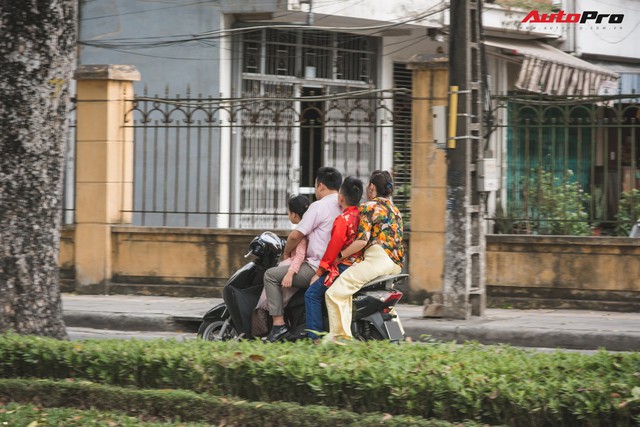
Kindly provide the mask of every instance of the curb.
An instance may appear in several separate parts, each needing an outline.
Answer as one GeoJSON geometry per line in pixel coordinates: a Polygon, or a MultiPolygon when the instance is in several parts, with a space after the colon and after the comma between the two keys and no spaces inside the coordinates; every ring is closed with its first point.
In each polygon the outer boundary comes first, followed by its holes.
{"type": "Polygon", "coordinates": [[[419,341],[426,335],[430,338],[444,342],[454,341],[458,343],[473,341],[489,345],[505,344],[521,347],[554,348],[584,350],[596,350],[600,348],[604,348],[609,351],[640,351],[640,333],[625,332],[619,332],[614,335],[608,332],[591,331],[580,333],[546,329],[521,327],[516,330],[499,327],[493,327],[489,325],[477,326],[464,326],[435,324],[420,326],[413,324],[409,321],[404,324],[406,335],[415,341],[419,341]]]}
{"type": "Polygon", "coordinates": [[[102,329],[130,331],[178,332],[179,330],[172,316],[162,315],[163,314],[154,315],[150,314],[144,315],[133,315],[129,313],[119,313],[76,311],[65,311],[62,316],[67,327],[79,327],[97,329],[102,329]]]}

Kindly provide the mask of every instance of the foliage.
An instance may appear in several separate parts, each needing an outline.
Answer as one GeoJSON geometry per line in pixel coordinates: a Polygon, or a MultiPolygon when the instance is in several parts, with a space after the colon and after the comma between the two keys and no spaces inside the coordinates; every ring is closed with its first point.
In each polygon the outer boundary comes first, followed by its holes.
{"type": "Polygon", "coordinates": [[[623,192],[621,193],[618,208],[618,212],[616,216],[617,223],[616,228],[616,234],[620,236],[628,236],[634,223],[640,218],[640,190],[632,189],[631,191],[623,192]]]}
{"type": "Polygon", "coordinates": [[[566,235],[587,235],[591,233],[589,223],[589,216],[585,207],[589,204],[590,196],[583,191],[580,185],[573,177],[573,171],[567,170],[562,177],[555,175],[551,172],[539,169],[530,183],[527,194],[530,208],[536,221],[537,230],[539,234],[566,235]]]}
{"type": "Polygon", "coordinates": [[[158,427],[178,426],[183,427],[204,427],[209,424],[174,423],[144,422],[139,418],[111,412],[102,412],[94,409],[90,409],[44,408],[39,405],[10,403],[0,409],[0,425],[13,426],[38,427],[158,427]]]}
{"type": "Polygon", "coordinates": [[[514,8],[518,8],[523,9],[528,11],[532,10],[536,10],[542,13],[549,13],[554,12],[558,10],[558,6],[553,2],[547,3],[539,1],[533,0],[497,0],[494,2],[504,7],[514,8]]]}
{"type": "Polygon", "coordinates": [[[513,208],[513,204],[510,204],[506,212],[503,206],[501,198],[498,197],[495,208],[493,220],[494,220],[494,232],[497,234],[510,234],[514,233],[519,234],[521,226],[526,224],[518,220],[517,210],[513,208]]]}
{"type": "MultiPolygon", "coordinates": [[[[145,419],[158,419],[175,422],[182,421],[198,421],[216,425],[241,425],[246,427],[279,426],[305,426],[314,427],[320,425],[349,426],[380,426],[452,427],[450,423],[442,421],[429,421],[415,417],[397,416],[382,413],[361,415],[346,411],[313,405],[301,406],[297,404],[282,402],[271,403],[259,402],[249,402],[230,397],[210,396],[182,390],[143,390],[101,385],[85,381],[19,380],[0,380],[0,396],[19,402],[37,402],[46,407],[90,407],[105,411],[113,410],[134,414],[145,419]]],[[[468,427],[478,425],[469,422],[468,427]]],[[[137,424],[121,424],[133,426],[137,424]]]]}
{"type": "Polygon", "coordinates": [[[253,341],[216,343],[197,341],[102,341],[64,342],[28,336],[7,335],[0,337],[0,377],[74,378],[118,386],[160,389],[183,389],[211,395],[231,395],[254,401],[284,401],[306,405],[321,405],[361,413],[378,412],[452,421],[474,420],[482,423],[532,426],[631,425],[640,414],[640,353],[612,354],[602,351],[592,355],[557,353],[538,353],[502,346],[439,344],[411,344],[395,345],[384,342],[353,343],[346,346],[316,346],[303,342],[268,345],[253,341]]]}
{"type": "MultiPolygon", "coordinates": [[[[393,190],[394,202],[402,214],[403,222],[405,229],[409,229],[411,220],[411,208],[410,204],[411,196],[411,188],[410,179],[406,183],[400,184],[398,178],[402,175],[407,175],[407,171],[411,171],[411,164],[403,161],[406,155],[407,154],[397,151],[394,154],[393,176],[394,174],[394,186],[393,190]]],[[[410,178],[410,172],[408,177],[410,178]]]]}

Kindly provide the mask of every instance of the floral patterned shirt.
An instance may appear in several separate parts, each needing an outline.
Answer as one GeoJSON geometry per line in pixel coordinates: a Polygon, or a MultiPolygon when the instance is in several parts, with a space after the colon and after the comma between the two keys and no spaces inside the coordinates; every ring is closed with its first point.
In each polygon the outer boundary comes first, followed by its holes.
{"type": "Polygon", "coordinates": [[[404,262],[404,250],[402,242],[403,236],[403,224],[400,212],[390,199],[381,197],[377,197],[360,205],[360,220],[357,240],[368,241],[364,251],[371,246],[376,244],[382,247],[394,263],[402,267],[404,262]]]}

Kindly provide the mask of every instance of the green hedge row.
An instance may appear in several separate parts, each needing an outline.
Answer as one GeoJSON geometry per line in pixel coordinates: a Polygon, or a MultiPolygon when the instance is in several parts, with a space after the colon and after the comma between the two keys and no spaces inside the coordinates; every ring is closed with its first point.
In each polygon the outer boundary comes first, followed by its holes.
{"type": "MultiPolygon", "coordinates": [[[[36,403],[45,407],[95,408],[101,411],[115,411],[133,414],[146,419],[156,418],[168,421],[198,421],[216,425],[256,427],[297,426],[303,427],[334,426],[372,427],[376,426],[403,427],[407,426],[426,427],[452,427],[452,424],[444,421],[432,421],[410,416],[393,416],[386,414],[360,414],[313,405],[305,406],[284,402],[273,403],[257,402],[249,402],[232,398],[213,396],[180,390],[144,390],[102,385],[93,383],[45,380],[5,379],[0,381],[0,399],[26,403],[36,403]]],[[[466,423],[470,427],[479,425],[475,423],[466,423]]]]}
{"type": "Polygon", "coordinates": [[[305,343],[288,343],[265,345],[258,342],[236,342],[214,343],[195,341],[180,343],[172,341],[101,341],[67,342],[31,337],[8,335],[0,338],[0,377],[80,378],[112,385],[190,390],[217,395],[232,395],[255,401],[283,401],[343,408],[357,413],[380,412],[454,421],[469,419],[492,424],[539,426],[629,426],[640,423],[640,353],[608,353],[603,351],[592,355],[572,353],[540,353],[502,346],[438,344],[413,344],[395,345],[383,342],[354,343],[347,346],[316,346],[305,343]]]}
{"type": "Polygon", "coordinates": [[[67,408],[43,408],[39,405],[16,403],[9,403],[4,405],[0,404],[0,426],[23,427],[106,427],[207,427],[211,424],[193,423],[172,423],[145,421],[139,418],[118,413],[94,410],[67,408]]]}

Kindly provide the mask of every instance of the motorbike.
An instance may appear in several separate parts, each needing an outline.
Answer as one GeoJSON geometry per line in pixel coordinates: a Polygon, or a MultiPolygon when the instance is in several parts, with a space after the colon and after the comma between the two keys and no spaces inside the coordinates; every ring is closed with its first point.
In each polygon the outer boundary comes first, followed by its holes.
{"type": "MultiPolygon", "coordinates": [[[[203,317],[198,333],[200,339],[213,341],[222,340],[259,338],[252,335],[251,316],[263,289],[263,276],[267,269],[276,266],[286,243],[272,232],[267,231],[254,238],[249,246],[249,251],[244,258],[251,256],[255,258],[235,272],[224,285],[222,293],[224,302],[211,308],[203,317]]],[[[398,341],[404,339],[404,332],[394,307],[404,294],[395,288],[396,284],[408,278],[408,274],[398,274],[378,277],[364,285],[353,297],[353,308],[352,335],[359,340],[383,340],[398,341]]],[[[306,327],[304,289],[300,289],[291,299],[285,308],[284,316],[290,331],[290,338],[304,336],[306,327]]],[[[325,325],[329,324],[325,316],[325,325]]]]}

